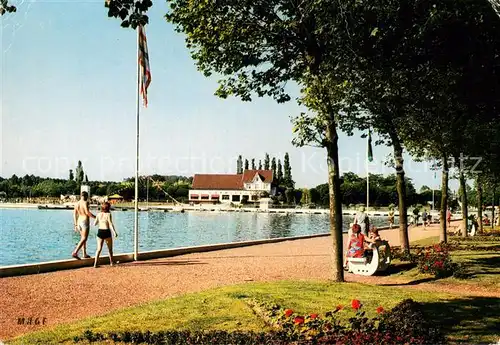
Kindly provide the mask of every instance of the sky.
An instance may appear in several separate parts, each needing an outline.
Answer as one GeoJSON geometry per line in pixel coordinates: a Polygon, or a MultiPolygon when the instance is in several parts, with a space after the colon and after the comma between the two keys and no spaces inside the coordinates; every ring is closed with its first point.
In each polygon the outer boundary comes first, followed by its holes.
{"type": "MultiPolygon", "coordinates": [[[[46,177],[68,178],[68,169],[74,169],[80,159],[90,180],[120,180],[133,176],[135,171],[137,47],[135,30],[121,28],[119,19],[108,18],[103,1],[12,0],[19,10],[1,17],[1,146],[1,176],[33,174],[46,177]]],[[[217,79],[204,77],[197,69],[185,45],[184,38],[163,17],[168,10],[167,2],[156,0],[149,13],[150,23],[146,28],[152,78],[148,93],[149,107],[140,109],[140,174],[184,175],[191,176],[196,173],[236,173],[236,157],[263,159],[266,152],[272,157],[282,158],[288,151],[296,187],[313,187],[327,181],[326,150],[312,147],[298,148],[291,144],[293,136],[290,118],[304,111],[294,101],[282,105],[269,98],[255,98],[253,102],[243,102],[235,98],[223,100],[216,97],[217,79]]],[[[340,169],[366,176],[367,141],[357,132],[352,138],[341,133],[339,141],[340,169]]],[[[423,185],[438,188],[441,176],[429,170],[430,163],[419,163],[406,156],[404,168],[418,190],[423,185]]],[[[394,170],[383,163],[391,151],[388,147],[374,146],[374,161],[367,167],[371,173],[391,174],[394,170]]],[[[451,181],[451,188],[456,189],[457,181],[451,181]]],[[[292,98],[299,96],[296,90],[292,98]]]]}

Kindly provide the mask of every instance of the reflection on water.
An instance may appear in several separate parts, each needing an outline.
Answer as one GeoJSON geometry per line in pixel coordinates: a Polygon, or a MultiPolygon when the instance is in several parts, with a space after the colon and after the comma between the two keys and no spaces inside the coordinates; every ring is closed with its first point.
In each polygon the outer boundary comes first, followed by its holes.
{"type": "MultiPolygon", "coordinates": [[[[182,213],[160,212],[140,212],[139,217],[139,250],[143,251],[251,240],[317,234],[329,232],[329,219],[327,214],[281,214],[230,212],[190,212],[182,213]]],[[[79,235],[72,230],[72,210],[0,209],[0,242],[2,246],[0,253],[0,266],[70,258],[71,253],[79,239],[79,235]]],[[[134,213],[129,211],[114,211],[113,216],[119,236],[114,242],[115,253],[133,252],[133,235],[134,213]]],[[[88,252],[93,256],[96,249],[96,228],[92,225],[88,243],[88,252]]],[[[372,218],[372,223],[378,226],[386,225],[386,217],[372,218]]],[[[353,218],[349,216],[344,216],[344,232],[353,218]]],[[[105,246],[102,255],[107,255],[107,250],[105,246]]]]}

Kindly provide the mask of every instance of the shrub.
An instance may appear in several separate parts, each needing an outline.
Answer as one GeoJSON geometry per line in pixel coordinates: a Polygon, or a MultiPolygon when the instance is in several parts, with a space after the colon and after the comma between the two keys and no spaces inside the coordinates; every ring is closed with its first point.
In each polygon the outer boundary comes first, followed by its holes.
{"type": "Polygon", "coordinates": [[[433,274],[437,278],[447,277],[453,275],[454,266],[450,257],[447,245],[443,243],[428,247],[424,250],[419,250],[417,253],[418,260],[417,262],[420,273],[424,273],[433,274]]]}
{"type": "Polygon", "coordinates": [[[86,341],[90,342],[110,340],[114,342],[142,344],[196,345],[232,344],[245,345],[285,345],[293,343],[293,339],[287,333],[283,332],[255,333],[253,332],[232,332],[220,331],[200,332],[178,331],[169,331],[153,333],[148,331],[146,332],[113,332],[105,335],[100,333],[94,333],[91,331],[85,331],[82,337],[75,337],[74,342],[86,341]]]}
{"type": "Polygon", "coordinates": [[[401,302],[390,311],[382,316],[382,318],[379,329],[380,331],[385,332],[402,335],[403,334],[406,338],[423,339],[428,344],[439,344],[444,343],[444,337],[440,330],[433,324],[427,320],[422,307],[420,304],[410,299],[408,299],[401,302]]]}

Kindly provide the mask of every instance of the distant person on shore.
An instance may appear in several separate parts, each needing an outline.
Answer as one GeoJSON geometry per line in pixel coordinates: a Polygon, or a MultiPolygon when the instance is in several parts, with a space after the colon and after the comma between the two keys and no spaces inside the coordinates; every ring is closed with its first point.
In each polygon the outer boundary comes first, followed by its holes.
{"type": "Polygon", "coordinates": [[[394,218],[395,218],[394,214],[394,210],[391,209],[388,214],[389,229],[393,229],[392,228],[394,224],[394,218]]]}
{"type": "Polygon", "coordinates": [[[81,248],[83,248],[83,258],[90,258],[86,251],[86,244],[88,237],[90,226],[90,218],[96,218],[89,210],[88,192],[81,192],[81,198],[76,205],[74,209],[73,217],[74,221],[74,228],[75,232],[79,232],[81,236],[80,240],[72,254],[72,257],[80,260],[78,253],[81,248]]]}
{"type": "Polygon", "coordinates": [[[348,243],[347,250],[344,263],[344,268],[347,269],[347,261],[348,257],[359,258],[363,257],[364,252],[365,236],[360,233],[361,229],[360,225],[355,223],[352,227],[350,235],[348,237],[348,243]]]}
{"type": "Polygon", "coordinates": [[[368,236],[367,231],[369,227],[369,220],[368,216],[365,212],[365,208],[361,206],[358,213],[356,214],[354,219],[354,223],[359,225],[360,227],[360,231],[364,236],[368,236]]]}
{"type": "Polygon", "coordinates": [[[449,208],[447,210],[447,219],[448,227],[452,226],[451,225],[451,212],[449,208]]]}
{"type": "Polygon", "coordinates": [[[97,241],[97,248],[95,256],[94,267],[98,267],[98,261],[103,245],[104,240],[107,244],[109,255],[110,265],[113,266],[114,265],[113,256],[113,243],[111,233],[112,231],[115,238],[118,236],[113,223],[112,218],[110,211],[110,206],[111,206],[109,202],[104,202],[101,207],[101,211],[96,217],[94,225],[98,226],[97,241]]]}
{"type": "Polygon", "coordinates": [[[424,210],[422,214],[422,218],[423,224],[424,229],[425,229],[427,225],[428,215],[426,210],[424,210]]]}

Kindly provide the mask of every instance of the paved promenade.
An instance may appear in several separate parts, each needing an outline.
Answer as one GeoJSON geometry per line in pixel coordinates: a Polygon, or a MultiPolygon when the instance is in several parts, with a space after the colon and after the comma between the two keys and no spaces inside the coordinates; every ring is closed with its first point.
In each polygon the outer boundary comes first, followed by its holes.
{"type": "MultiPolygon", "coordinates": [[[[17,335],[38,329],[87,317],[100,315],[116,309],[174,296],[188,292],[194,292],[227,285],[255,281],[296,280],[329,280],[330,270],[324,268],[330,266],[331,236],[310,239],[290,241],[203,253],[191,254],[168,258],[120,264],[115,267],[103,266],[97,269],[85,268],[34,275],[4,278],[0,278],[0,341],[17,335]],[[19,317],[46,318],[46,324],[37,326],[21,326],[16,323],[19,317]]],[[[425,229],[421,226],[409,230],[411,241],[438,235],[438,225],[425,229]]],[[[399,245],[399,231],[396,229],[381,231],[382,237],[390,242],[392,246],[399,245]]],[[[347,274],[345,280],[371,282],[371,277],[363,277],[347,274]]]]}

